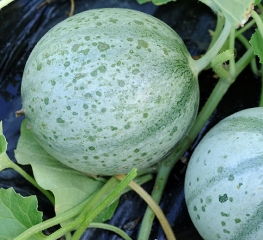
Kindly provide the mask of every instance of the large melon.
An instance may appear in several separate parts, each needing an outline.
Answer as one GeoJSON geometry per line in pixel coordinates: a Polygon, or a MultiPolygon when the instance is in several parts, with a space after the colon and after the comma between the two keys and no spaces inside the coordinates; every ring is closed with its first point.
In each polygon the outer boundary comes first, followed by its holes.
{"type": "Polygon", "coordinates": [[[180,38],[171,28],[161,21],[149,15],[137,11],[125,9],[98,9],[80,13],[61,22],[51,29],[39,42],[33,50],[27,62],[24,72],[22,84],[22,92],[23,108],[30,127],[36,138],[46,151],[63,163],[77,170],[91,174],[111,175],[122,173],[126,173],[134,167],[140,169],[148,167],[161,160],[189,130],[195,120],[199,101],[199,95],[197,75],[192,68],[192,60],[184,44],[180,38]]]}

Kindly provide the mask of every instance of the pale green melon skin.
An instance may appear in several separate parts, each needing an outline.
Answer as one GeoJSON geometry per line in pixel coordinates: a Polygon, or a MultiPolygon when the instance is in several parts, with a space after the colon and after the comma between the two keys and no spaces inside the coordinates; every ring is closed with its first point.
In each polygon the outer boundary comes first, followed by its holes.
{"type": "Polygon", "coordinates": [[[161,160],[189,130],[195,120],[199,101],[199,94],[197,74],[192,71],[192,60],[180,37],[167,25],[154,17],[137,11],[121,9],[98,9],[80,13],[63,21],[50,30],[39,42],[33,50],[26,64],[22,84],[22,94],[23,108],[30,127],[36,138],[46,151],[63,163],[77,170],[90,174],[111,175],[129,172],[134,167],[141,169],[151,166],[161,160]]]}
{"type": "Polygon", "coordinates": [[[195,150],[191,158],[187,169],[185,181],[185,196],[186,202],[190,216],[195,226],[200,234],[205,240],[227,239],[244,240],[262,240],[263,234],[263,127],[263,108],[258,107],[244,110],[234,114],[226,118],[209,131],[201,141],[195,150]]]}

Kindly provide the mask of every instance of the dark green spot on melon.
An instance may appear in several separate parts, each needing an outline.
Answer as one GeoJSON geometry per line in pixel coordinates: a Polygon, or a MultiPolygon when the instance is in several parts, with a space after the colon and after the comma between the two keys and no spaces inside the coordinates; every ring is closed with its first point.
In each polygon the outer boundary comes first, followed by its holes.
{"type": "Polygon", "coordinates": [[[102,93],[100,91],[96,91],[96,95],[98,96],[102,96],[102,93]]]}
{"type": "Polygon", "coordinates": [[[169,55],[168,50],[164,48],[163,47],[163,52],[165,55],[169,55]]]}
{"type": "Polygon", "coordinates": [[[172,136],[176,131],[177,133],[178,127],[177,126],[174,126],[171,132],[170,131],[170,136],[172,136]]]}
{"type": "Polygon", "coordinates": [[[89,93],[87,93],[83,96],[87,99],[93,98],[91,97],[93,96],[89,93]]]}
{"type": "Polygon", "coordinates": [[[67,60],[64,64],[65,67],[68,67],[70,64],[69,60],[68,62],[67,60]]]}
{"type": "Polygon", "coordinates": [[[227,201],[228,199],[228,198],[227,194],[223,194],[225,195],[219,195],[219,202],[221,202],[222,203],[227,201]]]}
{"type": "Polygon", "coordinates": [[[118,21],[118,19],[116,19],[110,18],[109,22],[116,24],[118,21]]]}
{"type": "Polygon", "coordinates": [[[132,74],[136,75],[137,74],[141,71],[140,70],[136,68],[137,69],[132,70],[132,74]]]}
{"type": "Polygon", "coordinates": [[[111,131],[115,131],[119,128],[112,126],[110,127],[111,131]]]}
{"type": "Polygon", "coordinates": [[[80,44],[75,44],[73,45],[71,50],[74,52],[77,52],[80,46],[80,44]]]}
{"type": "Polygon", "coordinates": [[[229,214],[222,212],[221,211],[221,216],[225,217],[229,217],[230,214],[229,214]]]}
{"type": "Polygon", "coordinates": [[[235,221],[235,223],[240,223],[241,221],[241,219],[236,218],[235,221]]]}
{"type": "Polygon", "coordinates": [[[142,21],[134,20],[135,23],[139,25],[144,25],[144,23],[142,21]]]}
{"type": "Polygon", "coordinates": [[[83,106],[84,109],[88,109],[88,104],[84,103],[83,106]]]}
{"type": "Polygon", "coordinates": [[[229,181],[233,181],[234,180],[234,176],[232,174],[230,175],[229,175],[228,179],[229,181]]]}
{"type": "Polygon", "coordinates": [[[145,48],[148,48],[149,45],[146,41],[142,40],[138,40],[138,46],[145,48]]]}
{"type": "Polygon", "coordinates": [[[125,86],[125,81],[121,80],[118,80],[118,86],[123,87],[125,86]]]}
{"type": "Polygon", "coordinates": [[[42,67],[42,63],[39,63],[37,66],[37,70],[40,71],[42,67]]]}
{"type": "Polygon", "coordinates": [[[49,98],[44,98],[44,102],[47,106],[49,103],[49,98]]]}
{"type": "Polygon", "coordinates": [[[102,42],[99,42],[98,44],[98,48],[101,52],[104,51],[105,51],[111,47],[107,44],[102,42]]]}
{"type": "Polygon", "coordinates": [[[50,82],[51,80],[51,85],[54,86],[56,85],[56,83],[55,79],[51,79],[50,82]]]}
{"type": "Polygon", "coordinates": [[[57,123],[64,123],[65,122],[62,118],[58,118],[56,119],[57,123]]]}

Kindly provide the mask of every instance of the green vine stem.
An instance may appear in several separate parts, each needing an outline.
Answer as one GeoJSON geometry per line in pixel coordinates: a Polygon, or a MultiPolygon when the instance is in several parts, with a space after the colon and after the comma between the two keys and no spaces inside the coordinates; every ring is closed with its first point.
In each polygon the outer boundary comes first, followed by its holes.
{"type": "Polygon", "coordinates": [[[58,230],[47,237],[46,236],[45,240],[55,240],[59,239],[68,233],[74,230],[79,226],[80,222],[78,219],[76,220],[75,220],[69,224],[65,226],[64,226],[58,230]]]}
{"type": "MultiPolygon", "coordinates": [[[[217,106],[228,89],[238,76],[250,62],[254,56],[253,50],[250,48],[239,60],[235,65],[234,71],[232,70],[235,74],[231,76],[229,75],[224,78],[220,78],[218,82],[212,92],[210,96],[201,110],[192,128],[188,134],[174,149],[168,157],[161,162],[158,166],[158,173],[156,179],[156,184],[155,184],[158,188],[155,187],[152,192],[153,199],[159,204],[167,179],[167,176],[169,176],[171,171],[175,164],[190,146],[201,130],[217,106]],[[162,184],[157,184],[161,178],[165,180],[160,182],[162,184]]],[[[150,213],[144,217],[141,227],[140,233],[140,239],[148,239],[150,234],[151,228],[148,226],[152,226],[152,217],[150,213]],[[142,231],[145,233],[141,233],[142,231]]],[[[231,41],[234,42],[234,30],[232,30],[232,34],[231,41]]],[[[233,48],[233,42],[230,46],[230,48],[233,48]]]]}
{"type": "MultiPolygon", "coordinates": [[[[44,230],[60,224],[69,220],[72,219],[77,216],[88,206],[92,206],[93,204],[98,202],[105,193],[103,189],[100,193],[96,192],[94,193],[87,199],[83,202],[71,209],[66,212],[45,221],[33,226],[29,229],[28,229],[15,239],[16,240],[24,240],[44,230]],[[94,199],[92,204],[91,199],[94,199]]],[[[69,223],[69,224],[63,227],[55,233],[58,234],[56,235],[62,236],[68,233],[73,230],[75,225],[69,223]]],[[[140,185],[151,180],[153,177],[151,174],[147,174],[147,175],[136,177],[135,180],[140,185]]],[[[117,181],[113,176],[104,186],[105,189],[112,189],[117,185],[119,181],[117,181]]],[[[131,190],[127,188],[124,192],[131,190]]],[[[52,239],[52,235],[50,238],[52,239]]],[[[70,239],[72,238],[67,238],[70,239]]]]}
{"type": "Polygon", "coordinates": [[[136,176],[137,174],[137,169],[133,168],[122,180],[111,192],[104,200],[100,201],[100,203],[89,213],[88,217],[84,218],[84,220],[80,225],[74,234],[72,238],[72,240],[79,240],[80,238],[91,222],[100,212],[108,206],[120,196],[125,189],[132,181],[136,176]]]}
{"type": "MultiPolygon", "coordinates": [[[[143,188],[133,181],[131,182],[130,182],[129,186],[145,201],[155,214],[159,221],[168,240],[176,240],[176,239],[170,225],[165,216],[162,210],[156,202],[143,188]]],[[[117,179],[122,180],[125,178],[125,175],[119,175],[115,176],[117,179]]],[[[150,238],[146,238],[144,239],[148,239],[150,238]]]]}
{"type": "MultiPolygon", "coordinates": [[[[256,60],[255,56],[251,61],[251,64],[250,62],[252,72],[257,76],[261,76],[261,72],[262,74],[261,70],[258,69],[256,61],[256,60]]],[[[248,40],[241,34],[239,35],[236,36],[236,37],[246,48],[248,51],[251,47],[251,46],[248,40]]]]}
{"type": "Polygon", "coordinates": [[[256,11],[252,10],[251,15],[255,21],[258,27],[258,29],[263,39],[263,24],[262,20],[259,15],[258,15],[256,11]]]}
{"type": "MultiPolygon", "coordinates": [[[[233,56],[229,58],[229,76],[230,80],[229,78],[230,84],[232,84],[233,83],[236,77],[236,72],[235,57],[233,56]],[[232,83],[231,82],[231,78],[233,79],[232,83]]],[[[229,49],[233,54],[235,50],[235,30],[236,32],[235,28],[232,28],[231,31],[229,39],[229,49]]]]}
{"type": "Polygon", "coordinates": [[[224,26],[225,20],[225,18],[219,14],[217,14],[217,21],[215,30],[212,34],[212,39],[208,48],[209,49],[213,46],[219,37],[221,33],[224,26]]]}
{"type": "Polygon", "coordinates": [[[13,169],[21,175],[29,182],[35,187],[42,193],[46,196],[53,205],[55,204],[55,200],[53,195],[48,191],[39,186],[34,178],[32,177],[25,171],[11,160],[6,153],[2,153],[2,157],[1,155],[2,160],[1,164],[5,166],[2,167],[2,169],[9,168],[13,169]]]}
{"type": "Polygon", "coordinates": [[[98,190],[95,194],[93,194],[91,198],[89,198],[85,205],[80,208],[81,212],[78,212],[78,216],[77,217],[74,221],[67,224],[55,232],[50,235],[50,236],[45,239],[47,240],[55,240],[61,237],[67,233],[67,232],[72,231],[78,227],[84,220],[86,216],[93,209],[97,207],[98,203],[99,203],[104,200],[108,193],[110,191],[116,187],[118,183],[114,177],[111,177],[103,186],[103,187],[98,190]]]}
{"type": "MultiPolygon", "coordinates": [[[[148,175],[143,175],[135,178],[133,181],[137,183],[138,185],[142,185],[147,182],[148,182],[153,179],[153,175],[151,174],[146,174],[148,175]]],[[[123,192],[123,194],[130,191],[131,190],[133,190],[128,186],[123,192]]]]}
{"type": "MultiPolygon", "coordinates": [[[[165,164],[163,163],[165,162],[161,162],[159,167],[158,169],[156,178],[155,183],[153,188],[154,190],[151,196],[156,203],[160,202],[162,196],[163,190],[161,186],[165,186],[169,176],[170,172],[170,166],[165,164]]],[[[138,240],[142,240],[149,239],[150,233],[152,226],[153,221],[156,215],[150,207],[147,207],[142,222],[140,232],[139,230],[138,240]]]]}
{"type": "Polygon", "coordinates": [[[67,221],[78,215],[88,203],[90,200],[90,198],[88,198],[88,199],[81,203],[75,207],[69,210],[68,211],[57,216],[49,219],[45,221],[35,225],[25,231],[20,235],[13,240],[25,240],[39,232],[54,226],[67,221]]]}
{"type": "Polygon", "coordinates": [[[87,227],[90,228],[98,228],[108,230],[114,232],[124,239],[125,240],[131,240],[133,239],[129,237],[128,234],[119,228],[115,226],[109,224],[101,223],[89,223],[91,224],[87,227]]]}
{"type": "Polygon", "coordinates": [[[225,19],[225,24],[220,36],[218,38],[213,46],[207,51],[203,57],[197,60],[193,60],[192,66],[195,72],[199,73],[208,66],[211,61],[218,53],[219,52],[226,41],[229,35],[232,28],[231,24],[226,20],[225,19]]]}
{"type": "Polygon", "coordinates": [[[245,26],[236,31],[235,36],[236,37],[243,33],[252,27],[253,27],[254,23],[255,25],[255,20],[253,19],[247,23],[246,24],[245,26]]]}

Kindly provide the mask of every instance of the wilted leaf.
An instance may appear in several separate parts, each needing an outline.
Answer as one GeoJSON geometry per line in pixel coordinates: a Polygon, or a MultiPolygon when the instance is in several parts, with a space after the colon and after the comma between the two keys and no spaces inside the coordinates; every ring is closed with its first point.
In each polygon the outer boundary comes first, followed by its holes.
{"type": "MultiPolygon", "coordinates": [[[[18,236],[26,230],[31,227],[41,222],[42,222],[42,213],[37,210],[38,205],[37,200],[35,196],[26,197],[22,197],[21,195],[16,193],[12,187],[8,189],[0,189],[0,238],[1,240],[8,239],[13,239],[18,236]]],[[[33,240],[44,239],[44,234],[40,233],[29,239],[33,240]]]]}

